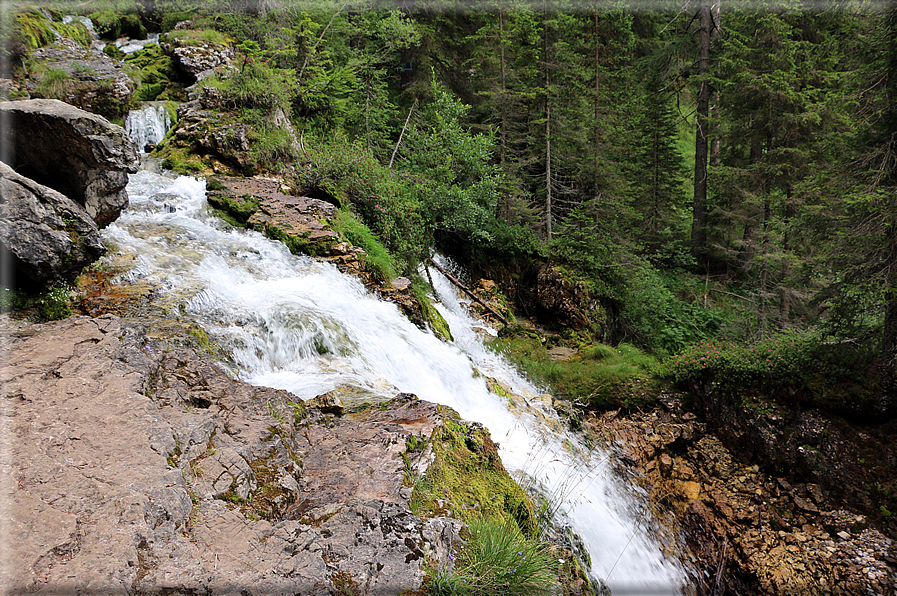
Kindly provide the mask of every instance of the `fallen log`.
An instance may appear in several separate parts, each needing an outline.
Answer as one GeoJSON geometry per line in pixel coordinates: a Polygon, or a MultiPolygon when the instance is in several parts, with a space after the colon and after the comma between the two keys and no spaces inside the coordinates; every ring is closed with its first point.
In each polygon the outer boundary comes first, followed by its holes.
{"type": "Polygon", "coordinates": [[[490,313],[500,320],[505,326],[510,326],[509,322],[500,314],[498,312],[477,296],[468,288],[453,276],[433,259],[431,257],[429,260],[432,265],[439,271],[451,282],[458,287],[473,299],[481,305],[490,313]]]}

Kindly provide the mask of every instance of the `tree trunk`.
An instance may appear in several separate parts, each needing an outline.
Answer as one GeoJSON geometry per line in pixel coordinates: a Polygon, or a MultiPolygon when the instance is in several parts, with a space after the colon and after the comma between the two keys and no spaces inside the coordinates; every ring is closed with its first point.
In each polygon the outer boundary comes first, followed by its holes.
{"type": "Polygon", "coordinates": [[[709,70],[709,56],[712,26],[711,4],[709,0],[702,0],[700,8],[700,27],[698,32],[700,46],[698,64],[698,73],[701,78],[697,99],[696,114],[695,156],[692,228],[691,232],[692,254],[699,262],[703,261],[707,251],[707,181],[708,147],[707,133],[709,110],[710,86],[707,77],[709,70]]]}
{"type": "Polygon", "coordinates": [[[600,51],[601,47],[600,40],[600,27],[598,9],[598,0],[595,0],[594,15],[595,37],[595,46],[594,69],[595,82],[594,89],[594,128],[594,193],[597,198],[599,194],[601,148],[601,138],[599,130],[600,114],[600,51]]]}
{"type": "Polygon", "coordinates": [[[764,202],[761,218],[760,226],[761,242],[761,268],[759,281],[758,300],[758,339],[763,339],[766,335],[768,323],[767,310],[767,301],[769,294],[767,289],[768,281],[769,257],[769,232],[768,228],[771,215],[771,206],[768,197],[764,202]]]}
{"type": "MultiPolygon", "coordinates": [[[[545,180],[546,194],[545,213],[546,235],[549,242],[552,240],[552,184],[551,129],[551,103],[549,57],[548,55],[549,37],[548,25],[546,21],[544,28],[544,42],[543,56],[545,75],[545,117],[546,121],[545,126],[545,180]]],[[[546,8],[546,20],[548,14],[546,8]]]]}
{"type": "Polygon", "coordinates": [[[779,319],[779,327],[782,328],[788,325],[790,321],[790,317],[792,290],[788,285],[791,272],[789,253],[791,241],[790,228],[791,219],[794,215],[795,209],[791,200],[792,190],[790,184],[786,190],[785,205],[785,219],[783,223],[783,232],[781,266],[780,296],[779,319]]]}
{"type": "Polygon", "coordinates": [[[499,5],[499,37],[500,59],[500,86],[501,91],[500,95],[501,109],[500,142],[500,154],[499,159],[502,170],[504,170],[507,150],[507,127],[506,114],[507,110],[506,66],[504,25],[503,20],[503,11],[501,5],[499,5]]]}
{"type": "Polygon", "coordinates": [[[892,290],[886,294],[886,307],[882,343],[882,349],[880,366],[881,374],[882,396],[880,403],[884,411],[889,413],[893,410],[894,404],[897,399],[897,291],[892,290]]]}
{"type": "Polygon", "coordinates": [[[551,107],[550,94],[547,89],[548,83],[547,70],[546,73],[546,208],[546,232],[549,243],[552,238],[552,182],[551,159],[551,107]]]}

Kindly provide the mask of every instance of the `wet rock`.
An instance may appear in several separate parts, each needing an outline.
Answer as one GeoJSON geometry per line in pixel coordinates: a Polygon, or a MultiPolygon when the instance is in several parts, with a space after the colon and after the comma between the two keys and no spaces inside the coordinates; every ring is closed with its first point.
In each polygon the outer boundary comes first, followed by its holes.
{"type": "Polygon", "coordinates": [[[340,271],[357,276],[370,289],[384,299],[395,303],[411,322],[422,328],[426,328],[428,318],[424,314],[423,307],[415,295],[410,280],[402,278],[381,282],[365,265],[366,252],[341,240],[339,234],[330,227],[336,212],[336,206],[324,200],[311,197],[297,197],[284,193],[289,190],[280,180],[269,178],[238,178],[219,176],[214,179],[222,186],[208,193],[209,203],[232,218],[233,223],[255,229],[274,239],[282,241],[294,253],[312,255],[321,260],[333,263],[340,271]]]}
{"type": "Polygon", "coordinates": [[[307,407],[318,409],[323,413],[328,414],[342,415],[344,411],[343,403],[340,397],[334,392],[329,392],[318,396],[306,402],[307,407]]]}

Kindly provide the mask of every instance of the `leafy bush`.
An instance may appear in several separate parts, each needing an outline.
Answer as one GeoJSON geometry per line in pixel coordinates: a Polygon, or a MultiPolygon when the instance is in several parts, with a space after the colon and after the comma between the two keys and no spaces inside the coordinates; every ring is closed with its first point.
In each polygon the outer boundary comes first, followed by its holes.
{"type": "Polygon", "coordinates": [[[298,92],[298,84],[295,72],[291,69],[277,68],[272,61],[261,52],[257,43],[250,41],[245,41],[238,46],[238,52],[233,68],[217,68],[213,78],[207,79],[206,83],[219,88],[223,93],[227,102],[234,108],[256,108],[271,111],[281,107],[288,114],[291,102],[298,92]]]}
{"type": "Polygon", "coordinates": [[[470,538],[467,545],[459,552],[452,571],[441,571],[431,578],[429,588],[431,594],[450,596],[470,594],[480,596],[532,596],[554,594],[558,588],[557,568],[549,546],[538,541],[524,537],[517,528],[491,520],[476,520],[469,524],[470,538]]]}
{"type": "Polygon", "coordinates": [[[621,304],[621,315],[629,335],[642,346],[660,356],[677,353],[693,343],[710,339],[716,335],[727,318],[722,311],[703,307],[699,304],[680,300],[673,294],[667,283],[653,266],[645,262],[641,262],[627,272],[625,284],[620,290],[621,304]]]}
{"type": "Polygon", "coordinates": [[[569,265],[573,273],[584,278],[593,296],[613,299],[619,306],[618,339],[634,343],[659,356],[665,356],[680,351],[691,343],[708,339],[715,336],[726,319],[726,315],[720,311],[703,307],[699,304],[678,299],[670,289],[670,281],[663,278],[655,267],[637,254],[634,247],[627,246],[612,230],[601,225],[593,208],[588,204],[577,207],[564,221],[564,233],[555,238],[551,245],[551,254],[569,265]]]}
{"type": "Polygon", "coordinates": [[[7,312],[11,310],[17,310],[29,312],[39,320],[48,321],[63,319],[71,316],[72,312],[69,305],[70,299],[70,293],[69,288],[63,285],[57,285],[49,288],[38,294],[30,294],[24,291],[0,287],[0,312],[7,312]]]}
{"type": "Polygon", "coordinates": [[[352,206],[354,212],[394,257],[397,268],[405,275],[413,275],[420,260],[429,255],[429,248],[433,242],[433,225],[425,219],[422,197],[413,186],[411,180],[380,164],[360,142],[353,143],[342,137],[336,136],[325,142],[317,142],[313,139],[306,139],[306,167],[299,168],[296,185],[306,194],[327,194],[344,207],[352,206]]]}
{"type": "Polygon", "coordinates": [[[861,346],[851,343],[821,343],[817,337],[789,332],[784,332],[774,337],[749,345],[708,341],[696,344],[679,354],[667,359],[656,371],[657,376],[679,384],[705,384],[713,381],[719,389],[744,392],[752,390],[786,396],[821,397],[825,392],[823,387],[846,383],[864,385],[869,384],[868,370],[872,362],[872,354],[861,346]]]}

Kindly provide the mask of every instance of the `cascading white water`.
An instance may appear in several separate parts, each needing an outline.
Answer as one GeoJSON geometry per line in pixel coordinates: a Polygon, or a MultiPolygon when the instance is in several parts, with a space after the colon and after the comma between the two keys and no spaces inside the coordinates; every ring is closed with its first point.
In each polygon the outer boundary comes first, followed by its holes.
{"type": "Polygon", "coordinates": [[[136,143],[140,152],[144,152],[145,148],[148,144],[156,145],[162,141],[173,123],[168,106],[163,102],[144,102],[139,109],[129,111],[125,120],[125,131],[136,143]]]}
{"type": "Polygon", "coordinates": [[[126,38],[115,42],[115,44],[123,53],[128,54],[141,50],[148,45],[158,43],[161,35],[157,33],[149,36],[145,39],[140,40],[136,39],[130,39],[126,38]]]}
{"type": "Polygon", "coordinates": [[[231,229],[205,211],[204,183],[188,177],[171,178],[144,171],[132,176],[128,191],[133,206],[103,232],[123,251],[135,254],[136,265],[126,277],[147,286],[155,301],[175,314],[184,313],[196,319],[215,342],[232,350],[234,371],[247,382],[288,390],[305,400],[347,384],[385,395],[403,391],[456,409],[465,419],[483,422],[499,445],[507,469],[538,484],[545,493],[561,500],[560,513],[583,539],[591,558],[591,574],[616,593],[678,594],[686,578],[677,560],[665,557],[659,544],[641,527],[647,524],[630,489],[621,485],[608,468],[606,454],[588,452],[556,422],[543,424],[553,414],[534,407],[509,409],[508,401],[489,392],[484,378],[473,369],[503,381],[525,396],[539,392],[509,366],[482,346],[473,327],[479,324],[469,317],[442,276],[434,277],[443,312],[457,340],[451,346],[413,326],[394,305],[372,297],[356,279],[344,275],[328,264],[290,254],[283,245],[248,231],[231,229]]]}

